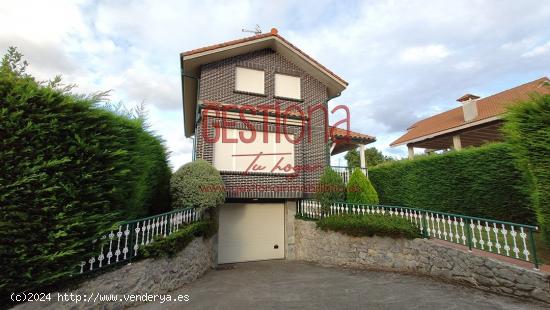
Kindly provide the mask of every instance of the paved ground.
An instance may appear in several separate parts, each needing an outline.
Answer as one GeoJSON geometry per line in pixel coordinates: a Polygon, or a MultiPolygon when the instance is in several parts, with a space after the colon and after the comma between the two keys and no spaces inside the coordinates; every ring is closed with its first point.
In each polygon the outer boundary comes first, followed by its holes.
{"type": "Polygon", "coordinates": [[[165,304],[152,303],[141,305],[139,309],[282,309],[419,309],[426,310],[433,309],[444,310],[459,309],[545,309],[539,305],[529,304],[524,301],[486,293],[472,288],[448,284],[427,278],[393,273],[365,271],[356,271],[322,267],[308,263],[282,260],[235,264],[229,269],[211,271],[198,280],[175,291],[170,295],[189,294],[190,302],[165,304]]]}

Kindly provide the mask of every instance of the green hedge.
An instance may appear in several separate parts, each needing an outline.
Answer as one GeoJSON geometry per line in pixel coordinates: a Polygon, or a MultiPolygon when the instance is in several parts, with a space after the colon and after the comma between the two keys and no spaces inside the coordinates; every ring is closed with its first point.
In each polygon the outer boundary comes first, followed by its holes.
{"type": "Polygon", "coordinates": [[[530,207],[530,199],[525,184],[524,173],[516,167],[511,147],[505,144],[490,144],[482,147],[462,150],[445,154],[425,156],[412,160],[406,160],[380,165],[369,170],[369,177],[378,193],[381,204],[402,206],[432,210],[528,224],[533,224],[535,220],[534,215],[530,207]]]}
{"type": "Polygon", "coordinates": [[[149,258],[168,257],[173,256],[182,250],[196,237],[202,236],[205,238],[209,238],[217,232],[217,224],[213,221],[208,221],[205,220],[196,222],[184,227],[167,237],[161,237],[153,243],[148,245],[143,248],[141,253],[143,257],[149,258]]]}
{"type": "Polygon", "coordinates": [[[508,140],[512,147],[511,149],[518,160],[520,166],[527,172],[530,183],[533,204],[533,208],[536,212],[537,220],[544,238],[546,244],[550,245],[550,95],[533,96],[531,100],[511,106],[506,121],[505,130],[508,140]]]}
{"type": "Polygon", "coordinates": [[[375,236],[412,239],[420,237],[420,231],[415,225],[405,218],[380,215],[357,215],[348,214],[344,215],[336,215],[323,218],[317,221],[317,227],[323,230],[330,230],[354,236],[375,236]]]}
{"type": "Polygon", "coordinates": [[[97,237],[97,232],[111,226],[117,221],[165,211],[169,208],[169,184],[170,170],[167,163],[167,154],[161,140],[146,130],[141,119],[131,119],[97,107],[93,99],[73,95],[36,81],[31,77],[11,69],[5,58],[0,70],[0,272],[0,296],[5,297],[7,293],[36,288],[66,279],[90,247],[92,239],[97,237]]]}

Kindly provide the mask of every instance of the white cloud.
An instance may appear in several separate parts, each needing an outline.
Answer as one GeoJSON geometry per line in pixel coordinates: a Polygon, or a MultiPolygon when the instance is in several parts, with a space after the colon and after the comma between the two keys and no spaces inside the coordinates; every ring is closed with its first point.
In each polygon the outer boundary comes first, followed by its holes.
{"type": "Polygon", "coordinates": [[[545,55],[550,54],[550,41],[549,41],[544,44],[539,46],[538,46],[527,52],[522,55],[524,57],[532,57],[545,55]]]}
{"type": "Polygon", "coordinates": [[[450,51],[444,45],[438,44],[432,44],[430,45],[411,47],[404,49],[399,55],[400,60],[404,63],[413,64],[423,64],[439,62],[445,58],[450,55],[450,51]]]}
{"type": "Polygon", "coordinates": [[[457,70],[471,70],[475,69],[481,65],[477,62],[472,60],[466,60],[458,63],[454,66],[457,70]]]}

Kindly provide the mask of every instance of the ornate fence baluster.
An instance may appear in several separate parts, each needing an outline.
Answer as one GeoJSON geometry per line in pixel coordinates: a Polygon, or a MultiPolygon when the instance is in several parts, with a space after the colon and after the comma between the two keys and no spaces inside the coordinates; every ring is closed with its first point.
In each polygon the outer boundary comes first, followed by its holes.
{"type": "Polygon", "coordinates": [[[529,261],[529,255],[530,253],[527,246],[526,241],[527,235],[524,231],[524,228],[522,227],[520,227],[520,237],[522,241],[523,245],[523,255],[525,256],[525,260],[528,261],[529,261]]]}
{"type": "Polygon", "coordinates": [[[430,214],[430,217],[432,221],[432,227],[433,237],[436,238],[437,238],[437,234],[436,236],[437,230],[435,228],[435,217],[432,211],[430,214]]]}
{"type": "Polygon", "coordinates": [[[426,237],[430,237],[431,233],[430,222],[430,218],[428,212],[425,212],[424,216],[426,231],[426,237]]]}
{"type": "MultiPolygon", "coordinates": [[[[463,242],[463,245],[466,245],[466,240],[467,238],[465,234],[465,229],[464,231],[466,223],[464,222],[463,218],[460,218],[461,234],[461,238],[463,242]]],[[[466,228],[467,230],[467,227],[466,228]]]]}
{"type": "Polygon", "coordinates": [[[97,268],[101,268],[102,266],[102,261],[103,261],[105,256],[104,256],[103,252],[104,254],[104,244],[101,245],[100,255],[98,257],[99,267],[97,268]]]}
{"type": "Polygon", "coordinates": [[[478,230],[479,236],[479,243],[481,247],[482,250],[484,250],[484,246],[485,242],[483,239],[482,231],[482,227],[480,221],[481,220],[477,220],[477,226],[476,226],[478,230]]]}
{"type": "Polygon", "coordinates": [[[485,229],[487,237],[487,244],[489,248],[489,251],[492,252],[492,249],[493,243],[491,239],[490,232],[491,230],[489,226],[487,221],[485,221],[485,229]]]}
{"type": "Polygon", "coordinates": [[[152,237],[152,231],[153,227],[150,219],[148,220],[147,221],[147,232],[146,236],[147,236],[146,240],[146,244],[150,244],[152,237]]]}
{"type": "Polygon", "coordinates": [[[445,217],[446,216],[442,215],[441,221],[443,228],[443,232],[444,240],[447,240],[447,234],[448,236],[446,229],[446,222],[445,217]]]}
{"type": "Polygon", "coordinates": [[[453,236],[454,238],[453,229],[451,218],[448,214],[447,219],[447,224],[449,229],[449,233],[448,233],[450,240],[450,242],[453,242],[453,236]]]}
{"type": "Polygon", "coordinates": [[[115,252],[116,262],[120,261],[119,260],[119,257],[121,253],[120,244],[121,238],[123,234],[122,230],[122,226],[119,226],[119,229],[116,235],[117,237],[117,248],[115,252]]]}
{"type": "Polygon", "coordinates": [[[460,237],[458,231],[458,222],[455,215],[454,217],[453,215],[453,223],[455,230],[455,242],[459,244],[460,244],[460,237]]]}
{"type": "Polygon", "coordinates": [[[146,230],[147,232],[146,220],[144,220],[143,222],[142,220],[142,225],[141,229],[142,233],[142,239],[141,244],[144,245],[146,241],[146,230]]]}
{"type": "Polygon", "coordinates": [[[112,244],[114,237],[114,233],[111,231],[108,236],[110,241],[109,242],[109,250],[107,254],[107,265],[111,264],[110,263],[110,261],[113,255],[112,248],[112,244]]]}
{"type": "Polygon", "coordinates": [[[89,270],[92,271],[93,269],[93,265],[95,261],[95,257],[91,257],[89,260],[90,267],[89,270]]]}
{"type": "Polygon", "coordinates": [[[129,228],[129,224],[126,224],[126,228],[124,232],[125,239],[123,251],[123,259],[126,260],[128,251],[129,251],[128,246],[128,240],[130,232],[129,228]]]}
{"type": "MultiPolygon", "coordinates": [[[[155,237],[159,237],[158,236],[160,233],[161,235],[161,217],[157,217],[156,221],[155,232],[155,237]]],[[[156,239],[158,238],[154,238],[156,239]]]]}
{"type": "Polygon", "coordinates": [[[512,236],[513,244],[513,251],[515,255],[516,258],[519,258],[519,248],[517,246],[516,237],[517,233],[514,228],[514,226],[511,226],[511,228],[510,235],[512,236]]]}
{"type": "Polygon", "coordinates": [[[141,229],[139,225],[139,221],[137,222],[136,223],[135,233],[136,237],[134,247],[133,246],[134,252],[134,256],[137,256],[137,252],[139,247],[139,237],[141,229]]]}
{"type": "Polygon", "coordinates": [[[476,237],[475,236],[475,225],[472,219],[470,219],[470,223],[469,225],[471,237],[471,240],[474,248],[477,248],[477,243],[478,241],[476,237]]]}
{"type": "Polygon", "coordinates": [[[509,252],[510,250],[510,248],[508,244],[507,235],[507,231],[504,224],[500,224],[502,225],[502,229],[501,231],[503,236],[504,242],[504,249],[506,252],[506,256],[510,256],[509,252]]]}
{"type": "Polygon", "coordinates": [[[501,245],[499,241],[499,237],[498,236],[499,230],[496,225],[496,223],[493,223],[493,229],[492,229],[494,233],[495,239],[495,246],[497,250],[498,255],[499,254],[501,253],[500,248],[501,250],[501,245]]]}
{"type": "Polygon", "coordinates": [[[418,220],[419,219],[418,223],[418,227],[420,227],[420,235],[423,236],[424,236],[425,232],[424,234],[424,225],[421,223],[423,222],[422,219],[422,214],[420,212],[414,211],[416,215],[416,219],[418,220]],[[418,218],[420,215],[420,219],[418,218]]]}

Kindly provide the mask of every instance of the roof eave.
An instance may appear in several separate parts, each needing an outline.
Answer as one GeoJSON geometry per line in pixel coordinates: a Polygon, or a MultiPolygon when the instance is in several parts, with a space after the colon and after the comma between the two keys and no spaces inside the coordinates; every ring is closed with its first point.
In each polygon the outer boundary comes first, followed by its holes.
{"type": "Polygon", "coordinates": [[[400,138],[389,144],[391,147],[395,147],[412,143],[414,143],[433,138],[442,135],[469,128],[487,123],[498,120],[502,119],[503,115],[499,115],[490,117],[458,126],[445,130],[439,131],[426,135],[421,136],[416,138],[403,141],[396,143],[400,138]]]}

